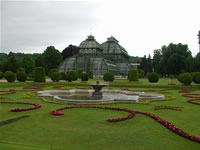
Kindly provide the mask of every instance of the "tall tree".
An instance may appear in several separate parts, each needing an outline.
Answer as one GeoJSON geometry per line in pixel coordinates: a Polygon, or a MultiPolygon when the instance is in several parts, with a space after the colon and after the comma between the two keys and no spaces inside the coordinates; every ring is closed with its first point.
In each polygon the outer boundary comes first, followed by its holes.
{"type": "Polygon", "coordinates": [[[58,67],[62,60],[62,57],[59,51],[57,49],[56,50],[54,46],[49,46],[43,53],[45,65],[47,70],[47,72],[51,69],[53,69],[58,68],[58,67]]]}
{"type": "Polygon", "coordinates": [[[79,49],[78,47],[73,45],[70,45],[64,49],[61,54],[63,57],[63,59],[65,59],[74,55],[77,53],[78,53],[79,49]]]}
{"type": "Polygon", "coordinates": [[[152,65],[152,61],[150,53],[147,60],[147,73],[148,73],[152,72],[153,68],[152,65]]]}
{"type": "Polygon", "coordinates": [[[27,74],[31,73],[34,69],[34,63],[31,57],[29,56],[25,56],[22,62],[22,65],[25,70],[26,74],[27,74]]]}
{"type": "Polygon", "coordinates": [[[174,44],[172,43],[167,46],[163,46],[162,49],[162,58],[161,63],[163,71],[163,73],[168,74],[180,74],[182,72],[188,71],[187,68],[189,67],[187,67],[189,63],[188,61],[189,59],[187,58],[191,57],[191,52],[189,50],[187,45],[184,45],[180,43],[178,44],[174,44]]]}
{"type": "Polygon", "coordinates": [[[156,49],[158,50],[154,50],[153,63],[153,70],[158,73],[161,74],[162,74],[161,69],[161,65],[162,53],[160,49],[156,49]]]}
{"type": "Polygon", "coordinates": [[[199,51],[200,49],[200,30],[198,34],[199,42],[198,41],[199,44],[199,51]]]}
{"type": "Polygon", "coordinates": [[[37,67],[41,67],[45,68],[44,56],[40,55],[36,57],[35,62],[35,66],[37,67]]]}
{"type": "Polygon", "coordinates": [[[145,54],[143,58],[141,58],[141,60],[139,68],[140,69],[144,71],[145,77],[147,74],[147,59],[145,54]]]}
{"type": "Polygon", "coordinates": [[[14,56],[10,56],[5,64],[5,68],[6,70],[4,71],[9,71],[7,70],[14,72],[16,72],[19,68],[20,67],[18,63],[17,65],[17,62],[14,56]]]}

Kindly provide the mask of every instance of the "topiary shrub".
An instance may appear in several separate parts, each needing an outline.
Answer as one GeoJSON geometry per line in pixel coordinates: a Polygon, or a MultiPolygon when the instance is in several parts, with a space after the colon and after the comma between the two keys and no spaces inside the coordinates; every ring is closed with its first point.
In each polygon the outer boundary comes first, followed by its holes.
{"type": "Polygon", "coordinates": [[[77,69],[78,77],[78,78],[82,78],[83,70],[79,69],[78,71],[77,69]]]}
{"type": "Polygon", "coordinates": [[[190,73],[183,73],[178,76],[178,81],[184,84],[185,85],[190,85],[192,82],[192,77],[190,73]]]}
{"type": "Polygon", "coordinates": [[[52,78],[51,77],[51,76],[54,72],[58,72],[58,69],[50,69],[49,74],[48,72],[48,77],[52,78]]]}
{"type": "Polygon", "coordinates": [[[150,72],[152,73],[149,73],[147,77],[148,77],[149,82],[154,82],[154,83],[159,81],[159,74],[155,72],[150,72]]]}
{"type": "Polygon", "coordinates": [[[200,84],[200,72],[196,72],[193,77],[193,80],[196,84],[200,84]]]}
{"type": "Polygon", "coordinates": [[[36,67],[35,70],[34,78],[34,82],[45,82],[46,81],[45,78],[45,69],[42,67],[36,67]]]}
{"type": "Polygon", "coordinates": [[[17,80],[20,82],[25,82],[27,79],[27,74],[24,72],[26,71],[20,70],[17,72],[17,80]]]}
{"type": "Polygon", "coordinates": [[[106,72],[103,77],[104,81],[114,81],[114,75],[110,72],[106,72]]]}
{"type": "Polygon", "coordinates": [[[83,73],[81,79],[83,81],[88,81],[88,74],[87,73],[83,73]]]}
{"type": "Polygon", "coordinates": [[[67,76],[65,72],[60,72],[62,77],[61,80],[67,80],[67,76]]]}
{"type": "Polygon", "coordinates": [[[3,76],[3,72],[0,71],[0,79],[2,79],[4,75],[3,76]]]}
{"type": "Polygon", "coordinates": [[[72,80],[71,74],[68,72],[66,72],[66,80],[69,82],[73,81],[72,80]]]}
{"type": "Polygon", "coordinates": [[[133,69],[131,70],[129,70],[128,75],[128,80],[131,81],[138,81],[138,74],[137,70],[133,69]]]}
{"type": "Polygon", "coordinates": [[[76,81],[78,78],[78,72],[74,70],[73,70],[68,73],[68,77],[66,78],[71,78],[72,81],[76,81]]]}
{"type": "Polygon", "coordinates": [[[139,78],[144,78],[144,71],[143,70],[139,70],[138,75],[139,78]]]}
{"type": "Polygon", "coordinates": [[[6,71],[4,74],[5,79],[9,82],[14,82],[16,79],[16,75],[11,71],[6,71]]]}
{"type": "Polygon", "coordinates": [[[53,82],[57,82],[62,79],[62,76],[60,72],[55,72],[51,74],[51,79],[53,82]]]}
{"type": "Polygon", "coordinates": [[[94,78],[93,75],[93,71],[89,71],[88,76],[90,78],[94,78]]]}
{"type": "Polygon", "coordinates": [[[33,81],[34,79],[35,71],[34,71],[28,74],[28,80],[29,80],[33,81]]]}

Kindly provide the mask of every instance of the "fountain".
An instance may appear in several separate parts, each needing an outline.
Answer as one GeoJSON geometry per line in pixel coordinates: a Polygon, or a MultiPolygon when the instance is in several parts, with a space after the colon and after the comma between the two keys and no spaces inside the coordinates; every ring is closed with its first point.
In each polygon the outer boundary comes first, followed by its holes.
{"type": "Polygon", "coordinates": [[[54,90],[38,91],[37,94],[38,97],[43,97],[49,99],[51,99],[58,102],[67,103],[65,104],[72,103],[98,103],[107,102],[105,103],[112,102],[130,102],[132,103],[140,101],[149,100],[149,99],[160,100],[166,98],[162,95],[158,94],[149,94],[142,92],[135,91],[121,90],[111,90],[105,89],[107,90],[103,90],[101,89],[109,84],[100,83],[97,81],[96,83],[92,84],[88,84],[88,85],[93,87],[93,90],[79,89],[67,90],[54,90]]]}
{"type": "Polygon", "coordinates": [[[103,92],[102,94],[101,90],[103,87],[109,85],[107,84],[100,84],[99,81],[96,81],[96,84],[90,84],[88,85],[92,86],[95,91],[92,93],[92,98],[102,98],[103,96],[103,92]]]}

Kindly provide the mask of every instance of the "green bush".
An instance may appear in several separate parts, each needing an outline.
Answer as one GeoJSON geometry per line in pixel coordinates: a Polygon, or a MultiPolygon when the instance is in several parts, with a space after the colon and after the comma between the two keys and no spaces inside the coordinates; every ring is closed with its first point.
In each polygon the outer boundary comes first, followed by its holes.
{"type": "Polygon", "coordinates": [[[17,80],[20,82],[25,82],[27,79],[27,73],[26,75],[25,71],[21,70],[22,71],[18,71],[17,74],[17,80]]]}
{"type": "Polygon", "coordinates": [[[51,75],[51,79],[53,82],[57,82],[62,79],[62,76],[60,72],[53,72],[51,75]]]}
{"type": "Polygon", "coordinates": [[[196,72],[194,76],[193,75],[193,80],[196,84],[200,84],[200,72],[196,72]]]}
{"type": "Polygon", "coordinates": [[[0,71],[0,79],[2,79],[4,75],[3,76],[3,72],[0,71]]]}
{"type": "Polygon", "coordinates": [[[58,69],[50,69],[49,74],[48,72],[48,77],[52,78],[51,77],[51,76],[54,72],[58,72],[58,69]]]}
{"type": "Polygon", "coordinates": [[[82,78],[83,70],[78,70],[77,72],[78,74],[78,78],[82,78]]]}
{"type": "Polygon", "coordinates": [[[150,72],[152,73],[149,73],[147,77],[148,77],[149,82],[158,82],[159,80],[159,74],[155,72],[150,72]]]}
{"type": "Polygon", "coordinates": [[[91,78],[95,78],[93,76],[93,71],[89,71],[88,75],[90,79],[91,78]]]}
{"type": "Polygon", "coordinates": [[[185,85],[190,85],[192,82],[192,77],[190,73],[183,73],[178,76],[178,81],[184,84],[185,85]]]}
{"type": "Polygon", "coordinates": [[[83,81],[88,81],[88,74],[87,73],[83,73],[81,79],[83,81]]]}
{"type": "Polygon", "coordinates": [[[128,80],[131,81],[138,81],[138,74],[137,70],[133,69],[131,70],[129,70],[128,75],[128,80]]]}
{"type": "Polygon", "coordinates": [[[45,78],[45,69],[42,67],[36,67],[35,70],[34,78],[34,82],[45,82],[46,81],[45,78]]]}
{"type": "Polygon", "coordinates": [[[68,72],[66,72],[66,80],[69,82],[73,81],[72,80],[71,74],[68,72]]]}
{"type": "Polygon", "coordinates": [[[144,78],[144,71],[143,70],[139,70],[138,75],[139,78],[144,78]]]}
{"type": "Polygon", "coordinates": [[[34,71],[28,74],[28,76],[29,80],[33,81],[34,79],[35,71],[34,71]]]}
{"type": "Polygon", "coordinates": [[[104,81],[114,81],[114,75],[110,72],[106,72],[108,73],[105,73],[103,77],[104,81]]]}
{"type": "Polygon", "coordinates": [[[14,82],[16,79],[16,75],[11,71],[6,71],[4,74],[5,79],[9,82],[14,82]]]}
{"type": "Polygon", "coordinates": [[[20,68],[16,71],[19,72],[25,72],[25,69],[24,68],[20,68]]]}
{"type": "MultiPolygon", "coordinates": [[[[69,72],[68,73],[67,79],[68,77],[70,80],[70,77],[72,81],[76,81],[78,78],[78,72],[74,70],[73,70],[69,72]]],[[[68,81],[69,81],[69,80],[68,79],[68,81]]]]}
{"type": "Polygon", "coordinates": [[[61,76],[62,76],[61,80],[67,80],[67,76],[65,72],[61,72],[61,76]]]}

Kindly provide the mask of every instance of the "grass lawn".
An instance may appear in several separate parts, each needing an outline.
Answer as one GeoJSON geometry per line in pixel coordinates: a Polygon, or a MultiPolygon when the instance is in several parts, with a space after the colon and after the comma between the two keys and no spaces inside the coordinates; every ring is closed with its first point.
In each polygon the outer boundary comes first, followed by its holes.
{"type": "MultiPolygon", "coordinates": [[[[112,110],[105,110],[90,108],[70,109],[66,109],[62,111],[65,115],[61,116],[54,116],[50,114],[51,111],[66,105],[48,103],[36,98],[24,98],[27,96],[27,92],[23,91],[17,91],[15,94],[1,95],[0,96],[8,99],[0,99],[0,101],[23,102],[29,102],[41,104],[41,108],[35,110],[19,112],[11,112],[10,108],[27,108],[31,106],[20,104],[6,104],[0,103],[0,122],[13,118],[25,115],[31,116],[6,125],[0,126],[0,150],[68,150],[128,150],[126,149],[137,150],[200,150],[200,143],[194,142],[180,136],[172,132],[151,118],[137,113],[132,119],[119,122],[107,122],[107,118],[112,118],[125,116],[129,113],[112,110]]],[[[145,112],[152,113],[172,123],[177,127],[188,133],[196,136],[200,136],[200,105],[191,104],[186,102],[189,98],[181,96],[184,93],[177,92],[181,89],[194,89],[198,90],[190,93],[200,93],[200,85],[193,84],[190,86],[182,86],[175,78],[173,81],[177,85],[167,85],[172,82],[170,79],[160,79],[158,83],[149,83],[147,79],[141,79],[138,83],[134,82],[129,82],[126,80],[118,79],[111,83],[109,87],[114,89],[127,88],[133,90],[161,89],[170,88],[174,89],[166,91],[168,94],[176,97],[176,99],[168,101],[151,102],[149,105],[141,104],[113,104],[99,105],[102,106],[126,108],[145,112]],[[154,110],[154,107],[159,105],[176,106],[183,107],[181,112],[168,109],[154,110]]],[[[47,85],[43,89],[53,89],[52,87],[56,85],[63,85],[65,86],[59,89],[74,89],[75,86],[82,87],[86,87],[88,83],[82,83],[79,81],[69,83],[65,82],[51,83],[53,82],[41,83],[35,83],[31,82],[21,83],[0,83],[0,91],[12,89],[21,90],[25,86],[47,85]]],[[[88,81],[93,83],[97,80],[95,79],[88,81]]],[[[99,80],[103,82],[100,78],[99,80]]]]}

